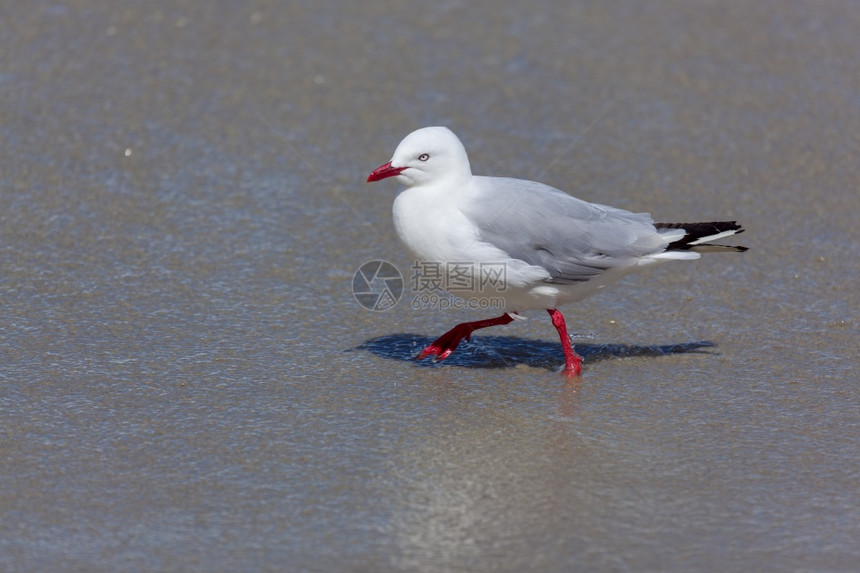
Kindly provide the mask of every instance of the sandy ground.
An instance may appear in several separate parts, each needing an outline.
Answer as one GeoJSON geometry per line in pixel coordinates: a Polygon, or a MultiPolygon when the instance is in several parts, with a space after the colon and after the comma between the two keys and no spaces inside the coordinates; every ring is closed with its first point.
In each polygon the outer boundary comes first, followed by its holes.
{"type": "Polygon", "coordinates": [[[296,571],[853,570],[860,565],[858,338],[860,131],[860,12],[849,2],[503,2],[480,7],[464,2],[173,2],[121,3],[37,0],[6,8],[0,39],[0,186],[0,373],[3,416],[0,568],[7,570],[292,570],[296,571]],[[431,124],[449,125],[463,138],[476,173],[537,179],[589,200],[652,213],[657,220],[738,219],[750,252],[661,267],[565,310],[586,363],[583,379],[568,383],[554,371],[563,359],[546,313],[478,335],[444,365],[417,365],[413,358],[423,345],[459,321],[486,317],[478,311],[411,309],[412,291],[387,312],[369,312],[355,302],[350,287],[354,271],[367,260],[388,260],[408,276],[411,263],[389,222],[394,183],[363,183],[406,133],[431,124]]]}

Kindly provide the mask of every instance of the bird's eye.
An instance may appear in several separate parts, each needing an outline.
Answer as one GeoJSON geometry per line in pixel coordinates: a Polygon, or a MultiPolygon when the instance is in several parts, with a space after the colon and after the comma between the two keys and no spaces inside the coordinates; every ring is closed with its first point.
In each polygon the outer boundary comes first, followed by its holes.
{"type": "Polygon", "coordinates": [[[425,153],[423,153],[418,157],[419,161],[426,162],[429,158],[430,157],[429,154],[425,153]]]}

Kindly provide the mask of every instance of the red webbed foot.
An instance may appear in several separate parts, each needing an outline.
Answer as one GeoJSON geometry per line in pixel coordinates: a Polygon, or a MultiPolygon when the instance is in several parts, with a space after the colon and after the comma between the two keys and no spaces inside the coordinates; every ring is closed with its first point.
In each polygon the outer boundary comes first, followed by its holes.
{"type": "Polygon", "coordinates": [[[468,328],[466,323],[459,324],[452,329],[441,336],[425,348],[417,358],[419,360],[431,356],[435,356],[440,360],[447,358],[457,347],[462,339],[469,340],[472,330],[468,328]]]}
{"type": "Polygon", "coordinates": [[[436,356],[438,360],[446,359],[457,347],[462,339],[469,340],[471,333],[475,330],[491,326],[507,324],[513,321],[513,317],[507,313],[495,318],[480,321],[468,322],[459,324],[441,336],[427,347],[418,355],[417,359],[420,360],[429,356],[436,356]]]}
{"type": "Polygon", "coordinates": [[[581,376],[581,366],[582,358],[574,352],[562,313],[556,309],[546,309],[551,317],[552,321],[558,332],[565,357],[565,366],[561,374],[570,377],[581,376]]]}

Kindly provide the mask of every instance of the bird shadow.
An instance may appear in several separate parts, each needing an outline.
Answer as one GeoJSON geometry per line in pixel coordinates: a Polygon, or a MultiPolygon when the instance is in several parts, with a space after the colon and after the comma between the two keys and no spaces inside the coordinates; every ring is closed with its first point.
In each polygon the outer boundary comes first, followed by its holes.
{"type": "MultiPolygon", "coordinates": [[[[418,367],[431,368],[449,366],[473,368],[505,368],[520,365],[555,370],[563,365],[560,343],[506,336],[489,336],[473,337],[469,342],[463,341],[454,353],[443,361],[425,360],[415,360],[421,351],[435,339],[412,333],[396,333],[373,338],[350,350],[363,350],[385,359],[414,362],[418,367]]],[[[709,341],[697,341],[672,344],[642,346],[621,344],[575,344],[575,351],[589,364],[604,360],[644,356],[650,357],[689,353],[708,354],[716,345],[709,341]]]]}

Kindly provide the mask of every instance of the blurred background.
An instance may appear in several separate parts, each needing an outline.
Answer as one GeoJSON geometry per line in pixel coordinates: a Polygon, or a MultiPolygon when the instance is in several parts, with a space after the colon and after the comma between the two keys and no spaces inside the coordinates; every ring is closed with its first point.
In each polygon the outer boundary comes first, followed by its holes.
{"type": "Polygon", "coordinates": [[[0,568],[11,571],[277,570],[284,571],[853,570],[860,566],[858,334],[860,135],[860,12],[853,2],[560,1],[502,2],[112,2],[32,0],[0,6],[0,423],[0,568]],[[558,376],[564,358],[546,313],[480,333],[446,362],[418,364],[412,359],[425,344],[458,322],[488,317],[478,311],[411,309],[408,289],[394,308],[378,313],[359,306],[350,289],[354,272],[368,260],[390,261],[407,277],[412,263],[390,224],[396,183],[364,184],[408,132],[426,125],[448,125],[464,140],[475,173],[539,180],[587,200],[650,213],[659,221],[737,219],[749,230],[737,240],[751,251],[659,267],[564,310],[585,363],[581,381],[558,376]]]}

